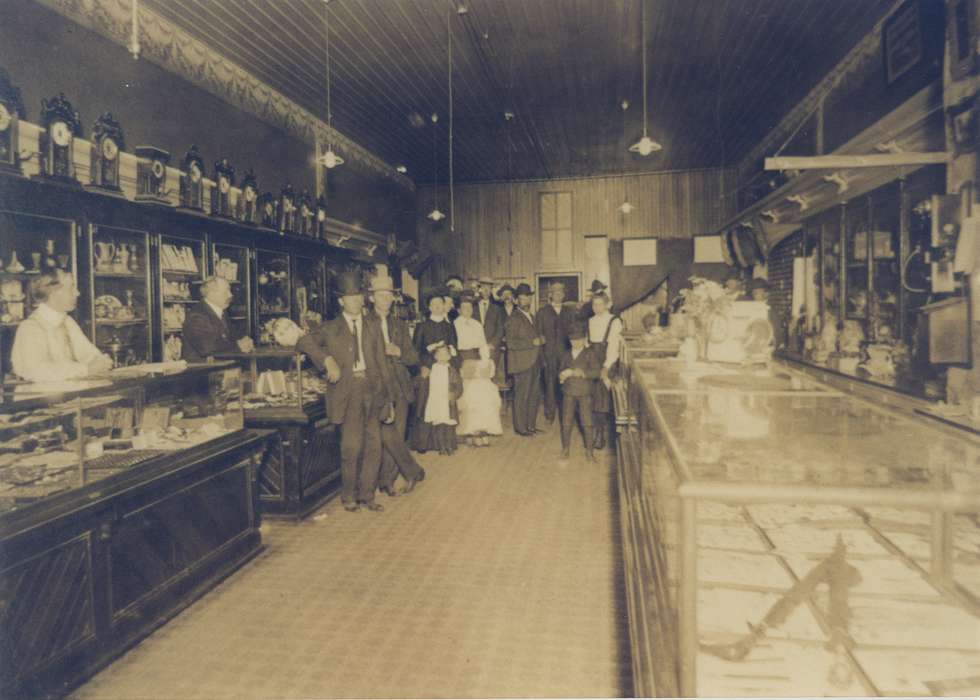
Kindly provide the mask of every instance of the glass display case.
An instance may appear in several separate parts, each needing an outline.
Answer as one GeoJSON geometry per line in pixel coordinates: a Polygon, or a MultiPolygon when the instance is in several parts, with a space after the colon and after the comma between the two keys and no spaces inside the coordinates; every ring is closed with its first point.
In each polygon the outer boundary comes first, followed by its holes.
{"type": "Polygon", "coordinates": [[[200,284],[205,277],[204,246],[203,241],[166,235],[161,235],[159,243],[159,306],[161,354],[164,361],[174,361],[182,359],[182,339],[183,325],[188,307],[200,301],[200,284]]]}
{"type": "Polygon", "coordinates": [[[88,232],[88,267],[89,271],[88,318],[95,345],[111,357],[116,367],[133,365],[150,361],[152,354],[152,339],[151,335],[153,308],[149,259],[149,234],[142,231],[90,224],[88,232]]]}
{"type": "Polygon", "coordinates": [[[194,367],[175,374],[148,375],[146,368],[126,368],[114,371],[109,379],[66,383],[62,386],[40,388],[33,384],[5,385],[0,406],[0,514],[25,507],[55,495],[91,484],[132,469],[154,458],[195,447],[244,428],[241,369],[232,363],[221,364],[194,367]]]}
{"type": "Polygon", "coordinates": [[[252,336],[251,319],[251,283],[249,259],[250,251],[247,247],[215,243],[212,247],[212,274],[227,279],[231,286],[232,300],[226,313],[229,321],[238,325],[240,331],[243,335],[252,336]]]}
{"type": "Polygon", "coordinates": [[[290,349],[260,348],[250,353],[234,353],[217,355],[218,360],[233,360],[241,366],[243,373],[243,406],[248,417],[269,409],[296,409],[302,413],[304,406],[319,403],[326,390],[326,382],[303,354],[290,349]]]}
{"type": "Polygon", "coordinates": [[[258,324],[258,341],[260,345],[268,345],[273,342],[268,327],[269,322],[280,317],[290,317],[292,292],[290,276],[290,259],[288,253],[283,253],[257,249],[255,253],[256,271],[256,300],[258,324]]]}
{"type": "Polygon", "coordinates": [[[324,263],[322,259],[316,259],[297,255],[292,258],[294,263],[293,284],[293,320],[305,329],[315,328],[326,318],[327,306],[325,283],[324,263]]]}
{"type": "Polygon", "coordinates": [[[851,203],[846,207],[845,222],[846,273],[845,280],[845,318],[865,321],[868,315],[869,270],[868,260],[871,245],[869,213],[869,200],[862,198],[851,203]]]}
{"type": "Polygon", "coordinates": [[[75,222],[69,220],[0,210],[0,376],[6,375],[10,370],[10,353],[17,327],[34,310],[36,303],[31,294],[30,281],[43,270],[57,268],[76,274],[75,222]]]}
{"type": "Polygon", "coordinates": [[[628,351],[631,416],[618,441],[621,510],[636,694],[685,696],[976,695],[980,653],[980,442],[973,434],[906,417],[836,391],[786,368],[756,372],[660,360],[631,359],[628,351]]]}

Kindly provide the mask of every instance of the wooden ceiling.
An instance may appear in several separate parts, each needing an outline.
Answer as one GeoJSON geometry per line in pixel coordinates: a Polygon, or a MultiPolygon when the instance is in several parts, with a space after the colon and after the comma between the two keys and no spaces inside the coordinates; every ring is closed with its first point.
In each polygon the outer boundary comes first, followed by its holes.
{"type": "Polygon", "coordinates": [[[326,116],[324,13],[329,6],[333,126],[389,162],[407,165],[408,175],[421,185],[434,180],[433,136],[436,131],[437,180],[445,183],[448,167],[448,24],[453,34],[454,172],[457,181],[545,178],[733,165],[894,5],[894,0],[335,0],[327,5],[321,0],[144,0],[144,5],[191,33],[314,113],[326,116]],[[649,132],[665,149],[645,159],[625,151],[642,133],[641,8],[644,1],[648,39],[649,132]],[[434,112],[440,116],[435,130],[428,117],[434,112]],[[625,114],[619,103],[625,98],[631,103],[625,114]],[[514,112],[514,120],[504,119],[505,109],[514,112]]]}

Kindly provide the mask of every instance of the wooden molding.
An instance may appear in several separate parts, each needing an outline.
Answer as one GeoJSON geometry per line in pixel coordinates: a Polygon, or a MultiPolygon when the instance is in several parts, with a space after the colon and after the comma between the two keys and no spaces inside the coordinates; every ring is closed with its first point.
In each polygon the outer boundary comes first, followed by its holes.
{"type": "Polygon", "coordinates": [[[947,163],[951,155],[944,151],[921,153],[897,153],[854,155],[798,156],[788,156],[765,158],[765,170],[795,170],[890,167],[947,163]]]}

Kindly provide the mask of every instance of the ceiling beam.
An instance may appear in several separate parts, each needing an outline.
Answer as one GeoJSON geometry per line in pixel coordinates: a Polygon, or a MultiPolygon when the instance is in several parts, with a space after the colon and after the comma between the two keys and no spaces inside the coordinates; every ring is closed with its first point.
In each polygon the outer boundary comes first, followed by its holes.
{"type": "Polygon", "coordinates": [[[765,159],[765,170],[798,170],[887,167],[914,166],[946,163],[951,155],[943,150],[939,152],[896,153],[857,155],[793,156],[770,157],[765,159]]]}

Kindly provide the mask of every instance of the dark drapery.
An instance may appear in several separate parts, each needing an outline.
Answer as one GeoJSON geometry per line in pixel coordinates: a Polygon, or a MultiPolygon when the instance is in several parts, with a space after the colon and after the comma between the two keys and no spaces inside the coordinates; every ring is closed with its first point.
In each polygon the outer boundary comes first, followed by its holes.
{"type": "Polygon", "coordinates": [[[623,266],[623,240],[613,240],[609,242],[610,289],[615,311],[621,312],[651,295],[661,284],[666,283],[668,300],[672,302],[680,290],[690,286],[689,278],[694,275],[722,282],[731,269],[723,263],[694,263],[694,241],[689,238],[657,239],[657,265],[623,266]]]}

